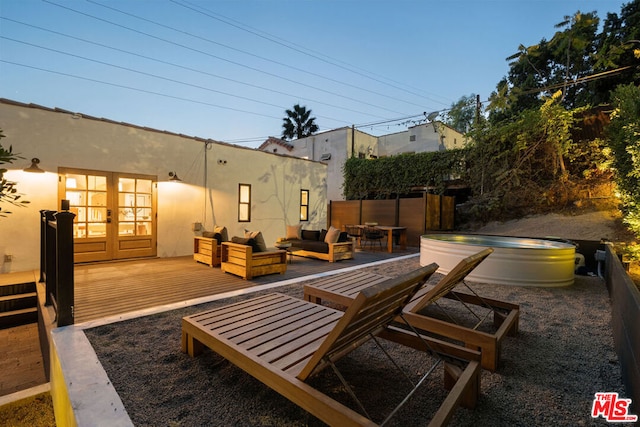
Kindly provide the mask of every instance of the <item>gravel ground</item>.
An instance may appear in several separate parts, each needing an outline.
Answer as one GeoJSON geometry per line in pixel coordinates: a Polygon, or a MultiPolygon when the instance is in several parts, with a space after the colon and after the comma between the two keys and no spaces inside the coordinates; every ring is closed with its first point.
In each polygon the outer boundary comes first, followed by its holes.
{"type": "MultiPolygon", "coordinates": [[[[590,412],[595,392],[617,392],[624,396],[619,363],[613,345],[609,299],[603,281],[597,277],[577,276],[575,284],[569,287],[545,289],[476,284],[471,285],[480,295],[520,304],[521,314],[518,336],[506,338],[503,343],[501,365],[496,373],[482,372],[481,398],[475,410],[458,409],[450,425],[459,426],[574,426],[607,425],[605,419],[591,419],[590,412]]],[[[236,300],[245,296],[90,329],[87,334],[134,423],[138,426],[197,426],[208,425],[276,426],[323,425],[319,421],[211,351],[193,359],[180,351],[181,317],[236,300]]],[[[407,390],[394,369],[373,345],[367,344],[341,360],[338,365],[367,407],[375,421],[379,421],[399,392],[407,390]]],[[[424,425],[445,396],[440,375],[425,384],[390,424],[401,426],[424,425]]],[[[423,371],[428,360],[424,354],[393,344],[384,345],[412,375],[423,371]]],[[[353,407],[331,370],[325,370],[310,383],[329,395],[353,407]]],[[[416,258],[367,269],[392,277],[420,265],[416,258]]],[[[277,290],[302,298],[302,285],[296,284],[277,290]]],[[[435,274],[432,281],[442,276],[435,274]]]]}

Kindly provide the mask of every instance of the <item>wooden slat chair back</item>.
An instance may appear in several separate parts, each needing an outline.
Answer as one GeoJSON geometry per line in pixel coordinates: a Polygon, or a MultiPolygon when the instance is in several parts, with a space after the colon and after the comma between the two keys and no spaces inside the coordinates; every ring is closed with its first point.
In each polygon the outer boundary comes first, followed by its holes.
{"type": "Polygon", "coordinates": [[[486,258],[494,252],[493,248],[487,248],[477,253],[469,256],[463,259],[432,288],[422,295],[417,295],[405,309],[405,310],[413,313],[417,313],[426,306],[445,296],[455,288],[459,284],[486,258]]]}
{"type": "Polygon", "coordinates": [[[404,275],[367,288],[361,291],[336,325],[297,377],[302,380],[326,367],[327,363],[335,361],[342,357],[385,329],[402,311],[411,298],[438,268],[437,264],[431,264],[404,275]]]}
{"type": "MultiPolygon", "coordinates": [[[[264,295],[182,318],[182,350],[195,357],[206,346],[271,388],[329,425],[376,425],[373,421],[307,384],[304,380],[351,351],[389,325],[419,288],[439,268],[435,263],[398,278],[387,280],[361,292],[346,312],[277,293],[264,295]]],[[[445,385],[451,390],[430,422],[430,426],[445,425],[460,402],[474,404],[479,393],[480,381],[479,363],[477,359],[462,366],[445,364],[445,385]]]]}
{"type": "MultiPolygon", "coordinates": [[[[433,287],[426,286],[419,290],[403,310],[404,318],[396,320],[409,322],[412,326],[434,337],[442,337],[463,343],[468,348],[481,350],[482,367],[491,371],[496,371],[499,362],[501,341],[508,334],[513,335],[517,334],[519,318],[519,305],[481,297],[472,290],[473,295],[453,291],[455,287],[464,282],[469,273],[493,252],[493,248],[487,248],[462,260],[433,287]],[[487,316],[493,313],[495,333],[476,330],[478,324],[472,328],[451,321],[438,319],[420,312],[430,304],[438,305],[438,300],[444,297],[461,301],[466,309],[474,313],[470,306],[476,306],[488,309],[487,316]]],[[[341,283],[337,276],[330,280],[317,282],[304,286],[304,299],[319,304],[324,300],[348,307],[355,296],[355,292],[366,287],[366,280],[372,283],[381,280],[382,276],[369,273],[344,273],[354,277],[341,283]]]]}

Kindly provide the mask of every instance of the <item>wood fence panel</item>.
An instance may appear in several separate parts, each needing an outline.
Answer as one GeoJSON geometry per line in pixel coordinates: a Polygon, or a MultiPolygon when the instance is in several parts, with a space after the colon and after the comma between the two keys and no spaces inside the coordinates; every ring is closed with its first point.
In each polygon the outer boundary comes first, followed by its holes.
{"type": "Polygon", "coordinates": [[[367,222],[376,222],[380,225],[396,225],[396,199],[391,200],[362,200],[362,216],[361,220],[363,224],[367,222]]]}
{"type": "Polygon", "coordinates": [[[349,200],[347,201],[331,201],[329,205],[329,213],[328,218],[329,224],[341,230],[345,224],[361,224],[360,213],[360,200],[349,200]]]}
{"type": "Polygon", "coordinates": [[[441,196],[433,194],[427,194],[425,226],[426,230],[441,230],[441,196]]]}
{"type": "Polygon", "coordinates": [[[455,197],[425,194],[422,198],[408,198],[381,200],[373,200],[331,201],[328,206],[328,224],[340,229],[347,224],[363,224],[367,222],[376,222],[381,225],[403,226],[407,227],[408,246],[420,247],[419,237],[428,230],[454,230],[455,197]]]}
{"type": "Polygon", "coordinates": [[[407,227],[407,245],[413,247],[419,247],[420,243],[419,237],[424,233],[424,229],[425,207],[426,207],[425,198],[421,197],[419,198],[408,198],[399,200],[399,221],[398,226],[403,226],[407,227]]]}
{"type": "Polygon", "coordinates": [[[451,196],[441,196],[441,217],[440,230],[454,230],[455,214],[455,197],[451,196]]]}

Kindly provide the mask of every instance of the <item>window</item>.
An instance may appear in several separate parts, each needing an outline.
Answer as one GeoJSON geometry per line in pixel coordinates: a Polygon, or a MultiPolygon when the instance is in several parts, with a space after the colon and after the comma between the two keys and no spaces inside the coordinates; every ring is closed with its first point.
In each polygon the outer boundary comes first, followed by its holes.
{"type": "Polygon", "coordinates": [[[416,135],[410,135],[409,140],[409,141],[413,142],[416,141],[416,135]]]}
{"type": "Polygon", "coordinates": [[[251,185],[247,184],[239,184],[238,207],[238,222],[250,222],[251,218],[251,185]]]}
{"type": "Polygon", "coordinates": [[[309,219],[309,190],[301,190],[300,197],[300,220],[303,221],[308,221],[309,219]]]}

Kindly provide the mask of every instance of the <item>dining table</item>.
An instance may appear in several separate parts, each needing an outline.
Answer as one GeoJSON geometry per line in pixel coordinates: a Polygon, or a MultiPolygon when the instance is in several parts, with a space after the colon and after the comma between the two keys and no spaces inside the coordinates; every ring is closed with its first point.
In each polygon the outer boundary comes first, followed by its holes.
{"type": "Polygon", "coordinates": [[[408,227],[396,226],[390,226],[378,225],[374,227],[386,233],[387,239],[387,253],[393,253],[393,244],[394,236],[397,235],[399,236],[398,243],[399,247],[403,250],[406,249],[407,243],[407,236],[406,232],[408,227]]]}
{"type": "Polygon", "coordinates": [[[402,250],[405,250],[407,245],[407,227],[399,226],[392,226],[378,225],[374,223],[364,223],[366,224],[356,226],[363,229],[367,227],[371,227],[379,230],[384,232],[387,237],[387,253],[393,253],[393,244],[394,236],[397,235],[399,236],[398,242],[399,246],[402,250]]]}

